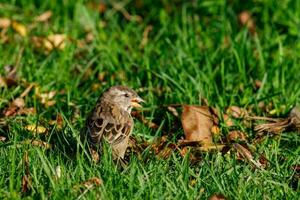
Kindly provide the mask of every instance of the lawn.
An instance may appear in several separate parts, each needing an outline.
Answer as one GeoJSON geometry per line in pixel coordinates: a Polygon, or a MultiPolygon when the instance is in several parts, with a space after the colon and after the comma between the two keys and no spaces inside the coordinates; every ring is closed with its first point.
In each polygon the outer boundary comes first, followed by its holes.
{"type": "MultiPolygon", "coordinates": [[[[114,85],[125,85],[135,89],[146,102],[138,115],[145,120],[135,119],[134,137],[149,143],[167,134],[169,143],[175,143],[185,135],[178,118],[168,111],[167,105],[174,104],[202,105],[207,104],[224,112],[228,106],[250,109],[254,115],[276,118],[286,116],[292,108],[300,102],[300,0],[273,1],[269,0],[236,1],[215,0],[189,1],[172,0],[156,1],[131,0],[121,1],[67,1],[1,0],[0,7],[0,193],[0,199],[207,199],[216,193],[228,199],[295,199],[299,198],[299,150],[300,136],[296,131],[285,131],[275,135],[266,135],[257,142],[255,130],[245,127],[237,120],[237,128],[248,136],[246,143],[257,161],[263,154],[267,161],[267,167],[258,169],[245,159],[238,157],[234,149],[228,152],[210,151],[197,152],[197,162],[192,161],[187,153],[183,156],[175,150],[165,157],[155,155],[150,148],[130,153],[127,167],[121,168],[114,163],[109,153],[104,154],[98,163],[91,161],[85,150],[85,141],[80,139],[80,132],[84,129],[86,117],[103,91],[114,85]],[[155,123],[160,128],[154,129],[144,121],[155,123]]],[[[221,119],[218,137],[224,139],[231,129],[221,119]]],[[[223,140],[217,138],[218,144],[223,140]]],[[[179,114],[182,108],[177,107],[179,114]]]]}

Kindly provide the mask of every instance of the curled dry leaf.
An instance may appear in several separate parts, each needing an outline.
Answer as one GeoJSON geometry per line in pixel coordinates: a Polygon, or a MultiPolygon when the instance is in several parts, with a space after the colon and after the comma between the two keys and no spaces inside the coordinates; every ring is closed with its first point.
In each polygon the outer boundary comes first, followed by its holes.
{"type": "Polygon", "coordinates": [[[49,35],[48,37],[43,40],[43,44],[47,51],[52,51],[53,49],[57,49],[61,50],[65,48],[66,42],[67,37],[66,36],[65,34],[52,34],[54,35],[49,35]]]}
{"type": "Polygon", "coordinates": [[[55,172],[55,179],[57,180],[61,178],[61,167],[59,164],[57,167],[56,165],[55,172]]]}
{"type": "Polygon", "coordinates": [[[218,123],[218,118],[215,113],[212,109],[212,108],[205,106],[197,106],[183,105],[183,109],[182,118],[181,120],[185,135],[186,140],[191,141],[198,141],[202,143],[203,145],[207,145],[212,144],[212,131],[211,133],[212,128],[217,121],[218,123]]]}
{"type": "Polygon", "coordinates": [[[176,117],[180,116],[179,115],[175,107],[171,106],[169,106],[167,107],[168,111],[169,111],[176,117]]]}
{"type": "Polygon", "coordinates": [[[12,27],[17,33],[23,37],[25,37],[27,35],[27,31],[26,27],[22,24],[18,22],[14,21],[12,23],[12,27]]]}
{"type": "Polygon", "coordinates": [[[39,92],[39,88],[37,88],[36,91],[36,96],[40,99],[41,103],[47,107],[49,107],[55,105],[56,101],[52,99],[55,97],[56,93],[56,91],[51,91],[47,93],[41,93],[39,92]]]}
{"type": "Polygon", "coordinates": [[[243,11],[239,14],[238,18],[241,25],[247,27],[247,28],[251,34],[255,34],[256,30],[256,26],[254,21],[252,17],[251,18],[251,14],[250,12],[246,10],[247,11],[243,11]]]}
{"type": "Polygon", "coordinates": [[[210,199],[208,200],[226,200],[226,197],[222,194],[214,194],[208,198],[210,199]]]}
{"type": "Polygon", "coordinates": [[[19,97],[20,98],[16,98],[13,102],[12,104],[17,107],[20,108],[24,108],[25,107],[25,103],[24,99],[19,97]]]}
{"type": "Polygon", "coordinates": [[[237,106],[231,106],[227,108],[226,113],[228,115],[233,117],[234,118],[242,118],[248,115],[247,110],[243,108],[241,108],[237,106]]]}
{"type": "Polygon", "coordinates": [[[6,141],[7,138],[4,136],[0,136],[0,142],[2,142],[6,141]]]}
{"type": "Polygon", "coordinates": [[[93,162],[98,163],[100,161],[100,157],[98,152],[94,149],[91,147],[90,149],[91,157],[93,162]]]}
{"type": "Polygon", "coordinates": [[[91,178],[87,180],[80,184],[81,185],[87,188],[93,187],[94,186],[99,186],[103,184],[103,182],[101,178],[97,177],[92,177],[94,178],[91,178]]]}
{"type": "Polygon", "coordinates": [[[252,117],[252,119],[259,120],[264,120],[268,122],[260,124],[259,124],[254,127],[254,129],[258,134],[262,135],[263,133],[267,133],[278,134],[284,131],[289,130],[294,130],[300,132],[300,108],[298,107],[294,107],[286,118],[278,118],[258,117],[252,117]]]}
{"type": "Polygon", "coordinates": [[[44,134],[48,131],[47,130],[44,126],[38,126],[35,124],[30,124],[32,125],[28,125],[24,128],[27,130],[33,133],[34,134],[44,134]]]}
{"type": "Polygon", "coordinates": [[[9,28],[11,24],[11,20],[7,18],[0,18],[0,27],[1,29],[5,29],[9,28]]]}
{"type": "Polygon", "coordinates": [[[48,11],[45,12],[35,18],[35,21],[40,22],[44,22],[48,20],[52,17],[52,12],[48,10],[48,11]]]}
{"type": "Polygon", "coordinates": [[[40,140],[26,140],[22,142],[23,144],[36,146],[39,147],[47,149],[50,149],[51,148],[51,144],[48,143],[40,140]]]}
{"type": "Polygon", "coordinates": [[[245,133],[237,130],[232,130],[234,131],[230,131],[227,136],[227,140],[232,142],[233,141],[246,141],[247,139],[247,137],[245,133]]]}

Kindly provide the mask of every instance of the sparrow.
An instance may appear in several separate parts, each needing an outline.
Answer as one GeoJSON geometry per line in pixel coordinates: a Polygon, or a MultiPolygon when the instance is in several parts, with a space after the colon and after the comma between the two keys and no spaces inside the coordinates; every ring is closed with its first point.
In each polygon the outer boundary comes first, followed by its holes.
{"type": "Polygon", "coordinates": [[[134,122],[131,116],[131,111],[134,106],[138,108],[143,107],[138,103],[145,102],[141,97],[139,97],[135,91],[125,86],[113,86],[104,92],[100,97],[97,102],[95,107],[87,119],[87,135],[88,141],[92,147],[97,147],[101,154],[101,150],[102,144],[105,140],[112,148],[113,160],[123,159],[128,146],[129,138],[132,132],[134,126],[134,122]]]}

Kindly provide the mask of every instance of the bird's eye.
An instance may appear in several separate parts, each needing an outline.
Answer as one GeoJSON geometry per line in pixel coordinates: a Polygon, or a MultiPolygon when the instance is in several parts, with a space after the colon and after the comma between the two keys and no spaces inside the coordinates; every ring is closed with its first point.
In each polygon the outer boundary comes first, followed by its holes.
{"type": "Polygon", "coordinates": [[[124,95],[127,99],[129,96],[129,94],[125,93],[124,95]]]}

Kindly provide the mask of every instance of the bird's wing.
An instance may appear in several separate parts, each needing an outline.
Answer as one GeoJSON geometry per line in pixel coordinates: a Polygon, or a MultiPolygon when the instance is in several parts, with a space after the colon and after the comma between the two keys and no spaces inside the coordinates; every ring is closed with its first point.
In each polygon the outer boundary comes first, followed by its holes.
{"type": "Polygon", "coordinates": [[[96,107],[88,121],[88,128],[91,142],[95,144],[99,144],[102,138],[108,141],[109,143],[114,145],[119,143],[124,140],[128,136],[129,136],[133,127],[133,121],[129,113],[123,112],[116,107],[108,103],[103,102],[96,105],[96,107]]]}

